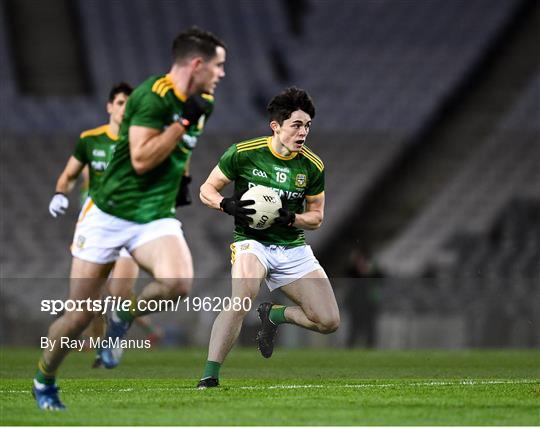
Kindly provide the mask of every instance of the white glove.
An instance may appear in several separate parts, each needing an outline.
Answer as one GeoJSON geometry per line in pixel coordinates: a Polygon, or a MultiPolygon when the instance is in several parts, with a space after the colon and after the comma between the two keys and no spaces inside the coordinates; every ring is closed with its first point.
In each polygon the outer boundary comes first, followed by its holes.
{"type": "Polygon", "coordinates": [[[191,149],[194,149],[197,143],[197,138],[198,137],[185,134],[182,137],[182,139],[187,146],[191,149]]]}
{"type": "Polygon", "coordinates": [[[65,194],[61,193],[56,193],[51,200],[49,207],[49,212],[55,219],[59,214],[64,215],[69,205],[69,201],[65,194]]]}

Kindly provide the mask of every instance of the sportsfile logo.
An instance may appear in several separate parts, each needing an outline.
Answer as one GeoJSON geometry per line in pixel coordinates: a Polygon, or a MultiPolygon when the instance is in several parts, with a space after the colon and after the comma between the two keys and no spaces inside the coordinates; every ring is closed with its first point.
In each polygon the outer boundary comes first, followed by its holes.
{"type": "Polygon", "coordinates": [[[244,311],[248,312],[251,308],[252,302],[250,298],[230,297],[201,297],[197,296],[182,298],[180,295],[176,300],[172,299],[156,300],[136,300],[135,303],[130,299],[125,299],[121,297],[111,296],[107,296],[103,299],[69,299],[65,300],[55,299],[42,299],[40,308],[41,312],[46,312],[53,316],[65,312],[92,312],[104,315],[108,312],[127,312],[133,310],[133,304],[139,313],[154,312],[193,311],[197,312],[202,311],[219,312],[223,310],[244,311]]]}

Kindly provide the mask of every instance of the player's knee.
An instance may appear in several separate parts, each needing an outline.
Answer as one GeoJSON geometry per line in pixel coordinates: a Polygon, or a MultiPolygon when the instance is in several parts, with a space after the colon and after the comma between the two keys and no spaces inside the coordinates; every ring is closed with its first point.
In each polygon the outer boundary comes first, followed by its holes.
{"type": "Polygon", "coordinates": [[[334,332],[339,328],[340,322],[339,316],[333,316],[331,317],[325,318],[320,321],[318,325],[319,331],[324,334],[329,334],[334,332]]]}
{"type": "Polygon", "coordinates": [[[309,319],[316,325],[317,331],[323,334],[329,334],[335,332],[339,328],[340,320],[339,315],[329,314],[310,314],[309,319]]]}
{"type": "Polygon", "coordinates": [[[228,298],[223,300],[223,309],[229,312],[236,318],[240,318],[242,319],[249,313],[254,301],[257,296],[256,292],[254,293],[249,287],[243,291],[245,292],[239,294],[235,294],[233,298],[232,296],[229,304],[228,298]]]}
{"type": "Polygon", "coordinates": [[[173,299],[179,297],[184,297],[188,295],[191,290],[193,281],[192,278],[170,278],[166,279],[161,279],[159,280],[162,284],[166,286],[167,293],[166,298],[173,299]]]}

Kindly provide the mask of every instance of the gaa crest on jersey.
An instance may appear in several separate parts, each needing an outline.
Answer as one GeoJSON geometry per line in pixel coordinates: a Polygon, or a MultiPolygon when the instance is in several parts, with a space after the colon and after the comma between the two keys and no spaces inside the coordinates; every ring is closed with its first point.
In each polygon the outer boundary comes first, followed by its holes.
{"type": "Polygon", "coordinates": [[[302,188],[306,187],[307,182],[305,174],[297,174],[295,180],[295,186],[299,188],[302,188]]]}

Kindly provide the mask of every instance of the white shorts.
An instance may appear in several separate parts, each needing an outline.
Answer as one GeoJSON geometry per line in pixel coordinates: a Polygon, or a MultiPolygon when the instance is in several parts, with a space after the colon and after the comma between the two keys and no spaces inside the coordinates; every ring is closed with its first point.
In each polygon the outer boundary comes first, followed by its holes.
{"type": "Polygon", "coordinates": [[[132,259],[132,257],[131,255],[125,247],[124,247],[120,250],[119,255],[119,257],[123,258],[127,258],[132,259]]]}
{"type": "Polygon", "coordinates": [[[106,213],[99,209],[89,197],[82,208],[75,230],[71,251],[73,256],[94,263],[105,264],[115,262],[120,255],[123,257],[142,245],[160,237],[172,235],[184,239],[180,221],[175,218],[169,218],[161,219],[142,224],[122,219],[106,213]]]}
{"type": "Polygon", "coordinates": [[[310,246],[306,245],[292,247],[276,245],[265,245],[254,240],[246,240],[237,242],[231,245],[232,254],[231,261],[234,262],[238,255],[245,253],[250,253],[255,255],[264,267],[266,271],[265,282],[270,291],[273,291],[295,281],[316,270],[324,270],[316,259],[310,246]]]}

